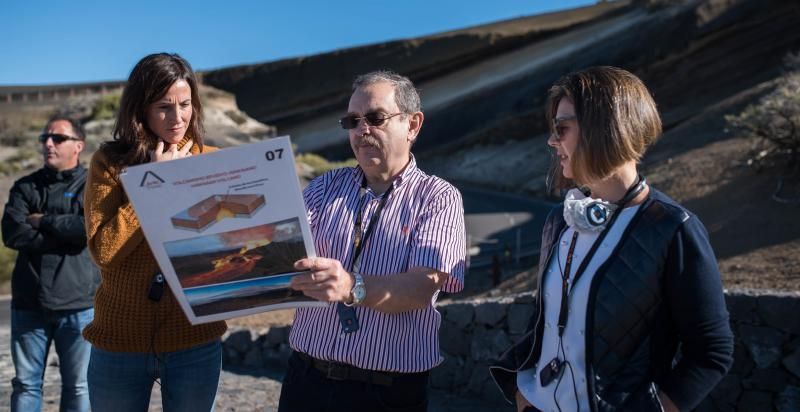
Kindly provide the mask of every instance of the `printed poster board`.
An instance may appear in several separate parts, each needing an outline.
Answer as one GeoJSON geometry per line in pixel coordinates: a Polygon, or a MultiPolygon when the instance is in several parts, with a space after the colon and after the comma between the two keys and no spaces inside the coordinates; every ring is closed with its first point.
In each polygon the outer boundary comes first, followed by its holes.
{"type": "Polygon", "coordinates": [[[295,167],[290,138],[286,136],[171,161],[149,163],[130,167],[121,176],[122,183],[135,211],[147,241],[170,287],[191,323],[197,324],[285,308],[326,305],[289,288],[290,280],[299,273],[294,270],[293,263],[301,258],[316,256],[295,167]]]}

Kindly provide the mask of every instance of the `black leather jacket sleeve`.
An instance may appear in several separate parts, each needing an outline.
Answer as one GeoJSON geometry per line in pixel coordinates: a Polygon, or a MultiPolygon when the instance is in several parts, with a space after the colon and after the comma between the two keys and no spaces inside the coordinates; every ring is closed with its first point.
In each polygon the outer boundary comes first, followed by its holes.
{"type": "Polygon", "coordinates": [[[31,226],[26,220],[30,214],[39,213],[32,201],[17,183],[11,189],[2,219],[2,232],[4,244],[12,249],[29,253],[42,254],[55,252],[59,246],[58,240],[31,226]]]}
{"type": "Polygon", "coordinates": [[[85,247],[87,240],[83,212],[77,215],[73,214],[52,214],[43,216],[40,225],[40,231],[44,233],[46,237],[52,237],[60,241],[76,246],[85,247]]]}

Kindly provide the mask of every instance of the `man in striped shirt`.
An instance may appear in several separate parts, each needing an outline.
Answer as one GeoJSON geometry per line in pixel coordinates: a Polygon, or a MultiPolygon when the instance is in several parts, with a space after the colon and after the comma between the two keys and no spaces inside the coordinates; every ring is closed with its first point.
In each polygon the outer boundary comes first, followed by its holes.
{"type": "Polygon", "coordinates": [[[292,286],[309,296],[330,303],[326,308],[298,308],[290,337],[290,346],[294,349],[281,393],[279,412],[326,411],[426,411],[428,371],[441,362],[438,333],[441,318],[434,305],[440,291],[457,292],[463,288],[466,244],[462,200],[458,190],[442,179],[428,175],[417,168],[411,149],[423,123],[419,95],[409,79],[391,72],[372,72],[355,79],[347,115],[339,121],[349,132],[349,139],[359,167],[333,170],[312,181],[303,193],[318,256],[301,260],[294,264],[298,270],[310,270],[309,274],[295,277],[292,286]]]}

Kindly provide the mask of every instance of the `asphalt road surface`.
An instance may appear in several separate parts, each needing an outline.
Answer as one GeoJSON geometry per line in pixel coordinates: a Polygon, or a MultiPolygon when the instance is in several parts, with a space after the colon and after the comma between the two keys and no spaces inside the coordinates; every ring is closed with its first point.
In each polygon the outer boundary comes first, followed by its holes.
{"type": "Polygon", "coordinates": [[[515,261],[519,258],[529,258],[538,256],[542,228],[546,217],[554,203],[523,196],[459,186],[464,201],[466,229],[471,253],[470,268],[488,267],[494,254],[504,258],[507,251],[511,253],[511,259],[515,261]]]}

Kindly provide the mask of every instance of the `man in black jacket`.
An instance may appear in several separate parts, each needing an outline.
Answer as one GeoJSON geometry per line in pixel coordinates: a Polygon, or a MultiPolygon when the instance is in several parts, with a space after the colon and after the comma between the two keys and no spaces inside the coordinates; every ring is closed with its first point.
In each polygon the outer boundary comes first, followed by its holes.
{"type": "Polygon", "coordinates": [[[86,169],[79,164],[78,158],[85,145],[85,135],[79,123],[65,117],[54,117],[48,122],[40,138],[44,167],[16,181],[10,192],[2,219],[3,244],[19,252],[12,276],[11,349],[16,375],[12,382],[11,411],[40,411],[43,377],[50,343],[54,341],[59,360],[62,383],[60,411],[87,411],[89,402],[86,374],[91,346],[81,337],[81,331],[93,318],[93,298],[100,276],[87,251],[83,212],[83,199],[86,169]]]}

